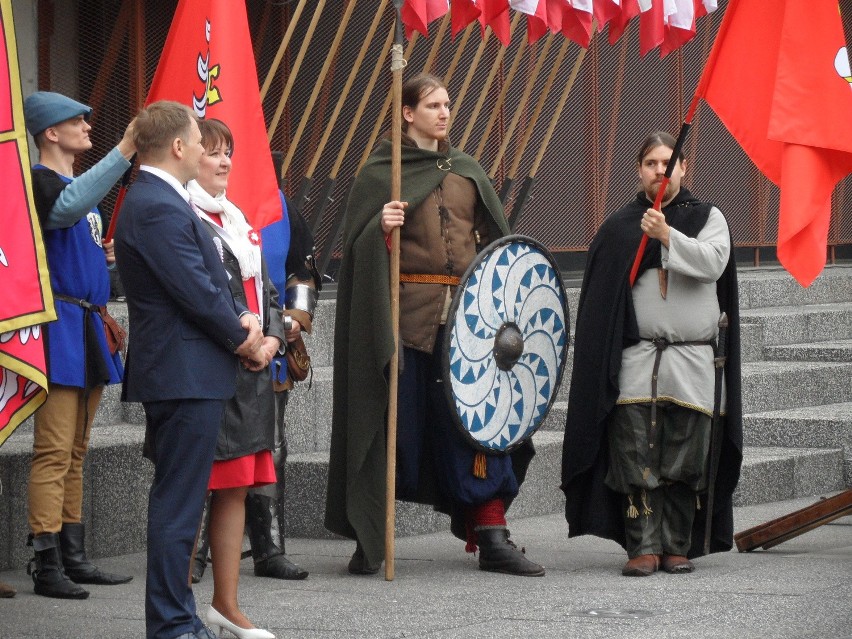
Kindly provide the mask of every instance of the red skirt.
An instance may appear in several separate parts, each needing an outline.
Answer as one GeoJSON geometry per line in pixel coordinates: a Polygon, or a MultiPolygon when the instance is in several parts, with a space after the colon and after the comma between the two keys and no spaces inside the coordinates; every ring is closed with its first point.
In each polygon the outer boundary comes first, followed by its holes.
{"type": "Polygon", "coordinates": [[[265,450],[229,460],[214,460],[208,485],[208,490],[226,489],[246,486],[255,487],[276,483],[276,475],[271,451],[265,450]]]}

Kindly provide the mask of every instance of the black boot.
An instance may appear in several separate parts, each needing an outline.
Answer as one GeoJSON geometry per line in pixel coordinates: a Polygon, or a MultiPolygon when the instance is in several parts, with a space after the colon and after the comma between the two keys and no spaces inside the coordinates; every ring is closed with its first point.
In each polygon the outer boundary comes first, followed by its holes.
{"type": "Polygon", "coordinates": [[[111,585],[123,584],[132,580],[132,576],[114,574],[102,571],[91,563],[86,556],[84,541],[84,525],[80,523],[63,523],[59,535],[62,559],[66,575],[74,582],[84,584],[111,585]]]}
{"type": "Polygon", "coordinates": [[[254,572],[256,576],[290,580],[298,580],[305,579],[309,573],[289,560],[285,555],[282,549],[275,544],[272,537],[272,498],[264,495],[249,493],[246,499],[246,528],[248,533],[254,565],[254,572]]]}
{"type": "Polygon", "coordinates": [[[200,582],[203,577],[208,562],[209,552],[209,536],[208,531],[210,515],[211,497],[212,496],[208,495],[202,517],[201,526],[198,535],[196,551],[193,559],[191,575],[191,580],[193,584],[200,582]]]}
{"type": "Polygon", "coordinates": [[[348,573],[355,575],[372,575],[377,573],[381,566],[381,562],[376,565],[369,563],[363,548],[360,543],[356,541],[356,549],[352,556],[348,565],[348,573]]]}
{"type": "Polygon", "coordinates": [[[476,530],[480,549],[479,566],[481,570],[521,576],[545,576],[545,568],[525,558],[524,550],[519,550],[515,544],[509,539],[509,531],[505,528],[477,528],[476,530]]]}
{"type": "Polygon", "coordinates": [[[34,592],[39,595],[55,598],[70,599],[84,599],[89,596],[89,592],[70,580],[64,571],[61,558],[59,535],[55,533],[46,533],[35,536],[29,535],[28,544],[33,546],[36,555],[30,561],[27,567],[27,573],[31,575],[34,582],[34,592]]]}

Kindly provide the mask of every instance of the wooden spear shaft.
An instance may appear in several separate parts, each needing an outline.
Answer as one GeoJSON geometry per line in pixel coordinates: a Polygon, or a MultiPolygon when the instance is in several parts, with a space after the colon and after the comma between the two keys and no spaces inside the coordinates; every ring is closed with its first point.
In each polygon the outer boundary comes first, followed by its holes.
{"type": "MultiPolygon", "coordinates": [[[[394,38],[394,31],[390,29],[381,52],[360,100],[345,137],[339,148],[338,154],[318,198],[318,207],[313,216],[312,223],[313,232],[316,236],[326,209],[331,201],[330,196],[333,190],[336,179],[350,145],[379,75],[389,54],[394,38]]],[[[319,260],[320,272],[324,273],[329,263],[331,254],[335,246],[342,228],[343,214],[338,214],[321,252],[319,260]]]]}
{"type": "MultiPolygon", "coordinates": [[[[306,177],[311,178],[317,167],[322,154],[330,138],[331,134],[345,102],[349,95],[351,88],[365,58],[376,32],[388,0],[382,0],[367,34],[361,47],[337,102],[323,133],[312,160],[306,171],[306,177]]],[[[388,52],[384,48],[375,69],[380,69],[388,52]]],[[[373,81],[365,92],[362,101],[365,103],[375,81],[373,81]]],[[[389,49],[393,34],[388,35],[387,48],[389,49]]],[[[360,112],[353,121],[353,125],[357,123],[360,118],[360,112]]],[[[341,151],[345,150],[348,144],[341,146],[341,151]]],[[[351,135],[348,139],[351,141],[351,135]]]]}
{"type": "Polygon", "coordinates": [[[493,180],[500,165],[522,114],[531,94],[544,62],[549,52],[549,49],[553,41],[554,36],[551,32],[547,37],[543,50],[540,54],[532,72],[529,76],[525,87],[509,125],[503,134],[503,139],[493,162],[489,177],[493,180]]]}
{"type": "MultiPolygon", "coordinates": [[[[460,109],[479,64],[491,35],[490,28],[481,39],[473,58],[465,74],[462,86],[456,96],[451,111],[450,123],[451,125],[460,109]]],[[[468,27],[471,30],[479,28],[478,22],[475,22],[468,27]]],[[[503,48],[499,49],[502,53],[503,48]]]]}
{"type": "MultiPolygon", "coordinates": [[[[399,356],[399,279],[400,257],[400,227],[394,227],[391,237],[390,277],[391,322],[394,338],[395,348],[390,364],[389,393],[386,450],[386,511],[385,534],[385,579],[391,582],[394,578],[395,526],[396,437],[398,394],[399,356]]],[[[393,77],[392,90],[392,151],[391,174],[391,200],[400,200],[401,192],[402,73],[405,63],[403,56],[403,34],[401,16],[402,0],[393,0],[396,9],[395,42],[392,48],[391,72],[393,77]]]]}
{"type": "Polygon", "coordinates": [[[355,0],[349,0],[341,19],[334,39],[326,55],[324,63],[314,83],[314,87],[303,112],[302,117],[290,143],[281,168],[281,175],[286,174],[288,170],[303,133],[312,114],[313,107],[326,80],[331,65],[337,54],[346,29],[350,20],[356,4],[355,0]]]}
{"type": "Polygon", "coordinates": [[[532,188],[535,177],[544,157],[548,144],[552,137],[565,105],[575,82],[587,50],[581,48],[573,66],[567,82],[564,86],[557,106],[554,111],[542,142],[532,164],[529,174],[525,179],[510,216],[509,221],[510,228],[514,229],[520,218],[532,188]]]}
{"type": "MultiPolygon", "coordinates": [[[[462,137],[458,146],[460,150],[464,148],[471,134],[476,121],[483,106],[491,86],[500,68],[506,52],[506,47],[501,46],[498,50],[491,68],[469,119],[462,137]]],[[[514,32],[520,18],[520,13],[516,13],[510,26],[510,37],[514,32]]],[[[454,116],[457,112],[460,103],[458,101],[452,115],[454,116]]],[[[485,46],[483,42],[480,46],[485,46]]]]}
{"type": "Polygon", "coordinates": [[[542,112],[546,101],[549,96],[556,77],[567,54],[571,40],[564,38],[562,42],[555,61],[547,78],[538,100],[525,131],[519,144],[519,148],[508,174],[511,180],[517,175],[522,158],[526,150],[535,127],[542,112]]]}
{"type": "Polygon", "coordinates": [[[508,92],[526,49],[528,41],[527,34],[525,33],[520,44],[516,55],[508,72],[500,92],[492,107],[492,111],[480,140],[480,143],[474,155],[478,160],[482,157],[488,138],[499,115],[508,92]]]}
{"type": "Polygon", "coordinates": [[[268,130],[268,140],[271,141],[276,130],[291,90],[307,52],[309,45],[314,33],[321,14],[327,0],[316,0],[317,4],[298,55],[289,73],[287,81],[280,97],[279,101],[268,130]]]}
{"type": "MultiPolygon", "coordinates": [[[[394,33],[392,29],[388,35],[380,55],[379,64],[374,68],[355,113],[346,135],[341,145],[340,150],[333,166],[330,172],[330,177],[335,178],[339,172],[358,125],[366,108],[367,103],[377,81],[380,72],[390,50],[394,39],[394,33]]],[[[417,35],[416,32],[409,45],[406,55],[410,54],[410,50],[417,35]]],[[[363,160],[358,167],[363,166],[363,160]]],[[[369,147],[370,153],[373,149],[369,147]]],[[[385,108],[382,113],[386,112],[385,108]]]]}
{"type": "MultiPolygon", "coordinates": [[[[384,123],[387,112],[391,106],[392,98],[392,93],[387,95],[375,122],[369,138],[358,164],[357,171],[363,167],[373,150],[377,139],[384,123]]],[[[419,34],[418,32],[414,32],[406,47],[403,59],[407,60],[410,56],[413,50],[419,34]]]]}
{"type": "Polygon", "coordinates": [[[300,0],[291,17],[284,35],[276,53],[269,71],[267,74],[260,92],[261,104],[265,99],[266,95],[276,74],[291,39],[296,26],[303,10],[307,4],[307,0],[300,0]]]}
{"type": "Polygon", "coordinates": [[[550,122],[544,137],[544,142],[540,147],[533,162],[529,175],[534,178],[542,162],[548,143],[552,137],[566,102],[575,82],[581,66],[586,54],[587,50],[581,48],[570,73],[568,80],[565,84],[559,101],[550,122]]]}
{"type": "MultiPolygon", "coordinates": [[[[458,64],[473,30],[474,25],[472,22],[463,32],[461,40],[456,46],[456,50],[447,71],[444,75],[443,79],[445,84],[449,85],[458,64]]],[[[472,69],[470,72],[472,75],[472,69]]]]}

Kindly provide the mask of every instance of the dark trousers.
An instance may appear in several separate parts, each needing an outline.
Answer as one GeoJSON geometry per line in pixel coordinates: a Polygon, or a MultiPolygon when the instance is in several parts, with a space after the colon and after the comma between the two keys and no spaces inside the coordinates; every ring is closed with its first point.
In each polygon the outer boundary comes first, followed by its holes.
{"type": "Polygon", "coordinates": [[[188,399],[143,403],[147,421],[149,450],[155,465],[155,472],[149,496],[147,538],[146,639],[172,639],[182,634],[199,632],[202,625],[196,614],[196,606],[189,580],[192,553],[202,513],[219,430],[224,411],[225,400],[197,400],[188,399]]]}
{"type": "Polygon", "coordinates": [[[626,539],[626,548],[630,557],[646,554],[661,554],[686,555],[689,550],[698,494],[706,489],[706,470],[710,436],[711,418],[705,414],[667,402],[659,402],[657,412],[657,428],[651,429],[651,407],[644,403],[617,405],[611,413],[608,424],[610,462],[605,484],[623,495],[626,539]]]}
{"type": "Polygon", "coordinates": [[[486,455],[486,478],[479,478],[473,475],[474,458],[477,451],[466,440],[453,419],[446,396],[441,371],[440,345],[442,341],[440,333],[434,355],[403,347],[404,367],[399,379],[397,439],[397,499],[434,503],[435,496],[424,493],[424,485],[433,485],[438,489],[437,501],[461,510],[484,503],[495,498],[514,498],[518,492],[518,485],[509,455],[486,455]]]}

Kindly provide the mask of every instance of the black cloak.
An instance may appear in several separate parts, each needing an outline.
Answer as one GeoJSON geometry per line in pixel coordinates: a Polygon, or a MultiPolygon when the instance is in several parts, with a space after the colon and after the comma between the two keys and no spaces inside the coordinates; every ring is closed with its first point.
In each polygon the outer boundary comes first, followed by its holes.
{"type": "MultiPolygon", "coordinates": [[[[632,300],[629,274],[641,237],[640,218],[652,204],[641,191],[634,200],[608,217],[599,230],[590,247],[578,307],[573,366],[563,447],[561,487],[566,496],[566,517],[569,527],[569,537],[591,534],[613,540],[624,546],[625,536],[621,496],[603,484],[609,462],[606,421],[619,395],[618,381],[623,349],[638,342],[638,327],[632,300]]],[[[716,286],[720,309],[729,317],[727,364],[724,371],[727,396],[726,415],[722,420],[722,442],[719,469],[716,480],[710,551],[729,551],[733,542],[732,496],[738,482],[742,458],[742,428],[740,330],[736,268],[732,243],[729,261],[716,286]]],[[[705,226],[712,205],[700,202],[682,187],[678,194],[663,210],[668,224],[692,238],[705,226]]],[[[696,512],[689,557],[703,554],[706,500],[702,500],[702,508],[696,512]]],[[[650,238],[638,274],[661,265],[661,242],[650,238]]]]}

